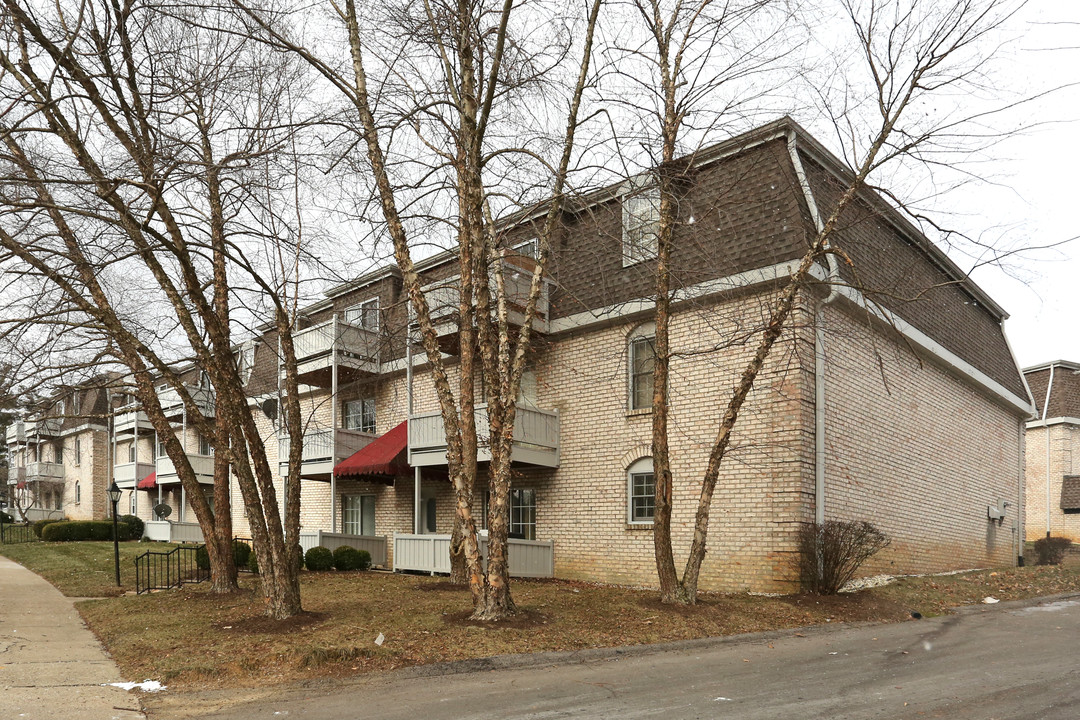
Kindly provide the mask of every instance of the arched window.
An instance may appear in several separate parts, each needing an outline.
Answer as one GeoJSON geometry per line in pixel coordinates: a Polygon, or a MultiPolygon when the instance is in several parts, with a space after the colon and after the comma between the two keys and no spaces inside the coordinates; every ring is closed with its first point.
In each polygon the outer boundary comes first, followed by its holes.
{"type": "Polygon", "coordinates": [[[650,409],[653,404],[653,374],[655,363],[655,326],[652,322],[639,325],[628,337],[628,401],[630,410],[650,409]]]}
{"type": "Polygon", "coordinates": [[[75,503],[78,504],[81,502],[81,485],[79,481],[76,481],[75,486],[75,503]]]}
{"type": "Polygon", "coordinates": [[[652,457],[645,457],[636,461],[627,469],[628,509],[628,522],[632,524],[647,524],[653,522],[655,505],[655,483],[652,457]]]}

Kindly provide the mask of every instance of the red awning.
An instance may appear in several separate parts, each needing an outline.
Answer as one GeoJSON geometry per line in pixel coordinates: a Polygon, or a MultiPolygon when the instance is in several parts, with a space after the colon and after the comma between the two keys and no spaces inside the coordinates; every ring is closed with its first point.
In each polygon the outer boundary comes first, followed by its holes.
{"type": "Polygon", "coordinates": [[[27,485],[25,481],[21,481],[16,484],[17,489],[25,489],[27,485]]]}
{"type": "Polygon", "coordinates": [[[157,485],[156,470],[138,482],[138,486],[137,484],[138,489],[149,490],[154,489],[157,485]]]}
{"type": "Polygon", "coordinates": [[[386,476],[407,475],[410,469],[405,458],[407,443],[407,422],[403,422],[335,466],[333,471],[337,477],[365,476],[369,475],[386,476]]]}

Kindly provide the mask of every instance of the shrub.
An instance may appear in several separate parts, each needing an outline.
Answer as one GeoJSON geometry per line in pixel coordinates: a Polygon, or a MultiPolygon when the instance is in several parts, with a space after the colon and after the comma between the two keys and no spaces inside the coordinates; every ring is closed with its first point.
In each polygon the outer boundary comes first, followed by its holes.
{"type": "Polygon", "coordinates": [[[1066,552],[1071,546],[1071,540],[1061,537],[1044,537],[1034,542],[1034,548],[1037,554],[1036,565],[1056,565],[1061,563],[1066,552]]]}
{"type": "Polygon", "coordinates": [[[307,551],[304,557],[307,569],[313,571],[326,571],[334,568],[334,555],[328,548],[321,546],[316,546],[307,551]]]}
{"type": "Polygon", "coordinates": [[[358,549],[343,544],[333,551],[333,557],[334,567],[340,571],[350,571],[359,569],[361,559],[358,549]]]}
{"type": "Polygon", "coordinates": [[[890,537],[870,523],[865,521],[828,521],[822,524],[808,523],[801,528],[798,539],[799,551],[796,562],[802,588],[807,592],[824,595],[835,594],[850,581],[863,563],[890,544],[890,537]]]}
{"type": "Polygon", "coordinates": [[[243,541],[234,539],[232,544],[234,561],[235,565],[238,569],[249,565],[249,558],[253,555],[251,546],[247,543],[243,541]]]}
{"type": "Polygon", "coordinates": [[[249,572],[258,575],[259,573],[259,568],[257,556],[254,552],[249,552],[249,556],[248,556],[246,565],[249,572]]]}
{"type": "Polygon", "coordinates": [[[119,521],[126,524],[130,527],[130,537],[136,539],[141,539],[143,535],[145,526],[142,519],[132,514],[121,515],[119,521]]]}
{"type": "Polygon", "coordinates": [[[42,519],[44,520],[35,521],[32,526],[34,534],[40,539],[42,537],[42,533],[45,526],[56,523],[63,522],[63,519],[42,519]]]}
{"type": "MultiPolygon", "coordinates": [[[[54,522],[44,525],[41,532],[41,539],[50,542],[86,541],[104,541],[112,539],[113,521],[66,521],[54,522]]],[[[130,539],[130,527],[124,523],[117,523],[117,538],[122,541],[130,539]]]]}
{"type": "Polygon", "coordinates": [[[202,570],[209,570],[210,566],[208,551],[204,545],[200,545],[197,549],[195,554],[197,567],[202,570]]]}

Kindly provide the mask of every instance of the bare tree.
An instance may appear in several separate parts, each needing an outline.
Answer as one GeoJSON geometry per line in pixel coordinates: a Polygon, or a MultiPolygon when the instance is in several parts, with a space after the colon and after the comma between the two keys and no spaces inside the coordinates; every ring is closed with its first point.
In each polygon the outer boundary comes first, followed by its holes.
{"type": "MultiPolygon", "coordinates": [[[[871,178],[901,160],[922,159],[934,143],[947,143],[971,129],[970,121],[987,116],[927,114],[925,105],[936,96],[965,89],[980,89],[996,44],[994,35],[1015,11],[1016,3],[959,1],[932,5],[913,0],[839,0],[839,9],[858,46],[855,62],[840,61],[846,82],[839,103],[825,86],[816,87],[846,150],[849,167],[834,195],[810,210],[816,228],[796,269],[769,302],[752,356],[735,385],[718,426],[702,476],[689,551],[681,577],[677,571],[671,542],[672,480],[668,422],[670,405],[669,364],[677,349],[671,347],[669,330],[672,314],[671,249],[678,218],[677,185],[694,161],[693,152],[677,163],[687,118],[708,93],[697,94],[696,77],[714,77],[706,65],[687,62],[687,49],[692,47],[695,25],[707,23],[710,8],[720,13],[718,27],[730,28],[742,17],[729,2],[713,9],[708,1],[687,8],[678,3],[666,15],[659,2],[638,1],[635,6],[651,37],[649,60],[656,65],[656,110],[653,116],[660,147],[654,178],[660,192],[656,271],[655,350],[652,439],[655,486],[654,545],[662,602],[692,604],[696,601],[701,566],[705,557],[711,504],[720,471],[746,400],[775,344],[789,331],[801,300],[818,281],[815,270],[820,263],[828,263],[830,283],[838,283],[837,262],[851,263],[837,239],[837,230],[854,206],[874,190],[871,178]],[[866,87],[870,88],[860,104],[857,86],[866,87]]],[[[754,72],[763,56],[753,53],[745,60],[754,72]]],[[[761,11],[763,3],[742,5],[741,12],[761,11]]]]}
{"type": "Polygon", "coordinates": [[[570,9],[553,5],[517,6],[512,2],[405,2],[360,10],[352,0],[330,4],[348,62],[320,52],[270,11],[234,0],[266,40],[303,57],[349,105],[351,141],[364,152],[363,171],[375,181],[373,191],[416,321],[446,431],[448,468],[457,501],[453,558],[460,556],[471,587],[476,619],[496,619],[514,612],[506,561],[513,434],[517,397],[530,345],[553,235],[563,205],[584,92],[588,84],[592,42],[601,1],[570,9]],[[457,263],[458,378],[455,390],[413,255],[418,244],[417,232],[435,223],[448,235],[457,263]],[[534,213],[541,217],[533,226],[539,247],[537,260],[529,264],[530,285],[525,297],[514,298],[526,308],[520,326],[510,323],[504,233],[534,213]],[[488,565],[482,566],[472,502],[477,473],[476,381],[480,376],[489,390],[487,409],[491,458],[487,471],[490,494],[488,565]]]}
{"type": "Polygon", "coordinates": [[[294,224],[285,220],[293,203],[294,165],[286,157],[295,151],[298,130],[293,89],[301,84],[296,67],[228,26],[229,15],[196,4],[143,6],[86,0],[46,7],[5,0],[0,77],[5,102],[0,121],[3,166],[0,244],[7,291],[23,312],[8,316],[8,328],[42,325],[81,329],[97,343],[94,351],[125,368],[140,402],[179,475],[207,541],[215,590],[225,592],[237,587],[231,549],[230,473],[236,476],[250,522],[268,614],[282,619],[300,611],[298,556],[300,442],[293,442],[283,514],[273,484],[275,477],[245,394],[231,333],[250,319],[233,316],[257,296],[270,305],[286,367],[284,424],[297,440],[301,436],[294,353],[291,338],[303,244],[294,224]],[[214,511],[202,493],[186,451],[165,414],[157,391],[163,384],[182,401],[189,423],[215,445],[214,511]],[[192,363],[207,375],[214,394],[212,415],[184,378],[192,363]]]}

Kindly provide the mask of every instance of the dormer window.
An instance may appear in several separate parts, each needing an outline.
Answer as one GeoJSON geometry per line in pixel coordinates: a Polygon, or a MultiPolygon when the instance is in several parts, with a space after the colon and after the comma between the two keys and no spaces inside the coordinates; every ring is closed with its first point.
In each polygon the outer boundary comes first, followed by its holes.
{"type": "Polygon", "coordinates": [[[539,243],[535,237],[524,242],[512,246],[511,251],[520,256],[538,260],[539,254],[539,243]]]}
{"type": "Polygon", "coordinates": [[[379,298],[375,297],[358,304],[345,310],[344,317],[345,321],[352,324],[357,325],[373,332],[377,332],[379,328],[379,298]]]}
{"type": "Polygon", "coordinates": [[[623,265],[625,267],[657,257],[657,238],[660,220],[660,189],[650,181],[631,181],[627,192],[621,196],[622,214],[622,243],[623,265]]]}

